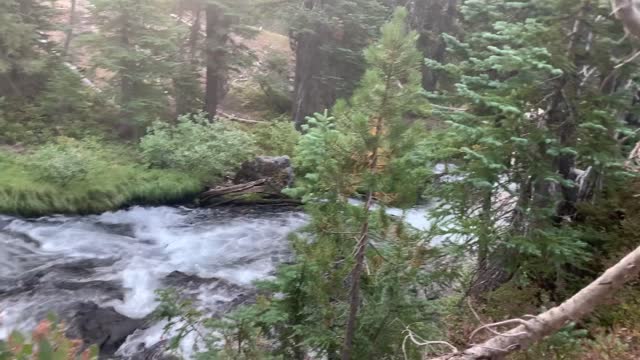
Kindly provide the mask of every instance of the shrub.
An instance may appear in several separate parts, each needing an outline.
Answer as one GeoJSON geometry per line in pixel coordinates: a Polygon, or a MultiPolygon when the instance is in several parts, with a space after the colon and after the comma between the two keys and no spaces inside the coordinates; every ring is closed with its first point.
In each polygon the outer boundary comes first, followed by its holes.
{"type": "Polygon", "coordinates": [[[17,359],[21,360],[32,359],[73,360],[73,359],[92,360],[98,359],[98,350],[97,346],[93,346],[86,348],[81,340],[73,340],[66,337],[64,333],[64,326],[56,324],[54,320],[43,320],[33,332],[31,341],[18,332],[13,332],[10,336],[7,342],[0,341],[0,359],[12,360],[17,359]]]}
{"type": "Polygon", "coordinates": [[[236,127],[227,123],[207,121],[203,114],[179,116],[177,124],[173,125],[156,121],[148,130],[148,133],[141,140],[140,146],[144,157],[152,166],[177,169],[198,174],[207,179],[216,179],[235,169],[240,164],[254,155],[256,149],[254,140],[252,136],[236,127]]]}
{"type": "Polygon", "coordinates": [[[300,133],[296,130],[293,122],[288,119],[283,119],[279,118],[275,121],[270,123],[257,125],[254,132],[257,145],[264,155],[271,155],[275,156],[280,155],[287,155],[292,156],[294,153],[296,144],[300,138],[300,133]]]}
{"type": "Polygon", "coordinates": [[[67,186],[70,182],[83,180],[93,167],[99,166],[99,158],[90,147],[92,145],[68,138],[59,138],[57,142],[44,145],[37,150],[31,155],[29,164],[33,173],[39,178],[45,181],[54,183],[61,186],[67,186]]]}
{"type": "Polygon", "coordinates": [[[291,102],[289,77],[289,63],[287,57],[276,52],[272,52],[265,57],[264,64],[261,66],[260,73],[256,75],[255,80],[259,85],[268,104],[276,111],[282,113],[288,111],[291,107],[291,102]]]}
{"type": "Polygon", "coordinates": [[[65,139],[66,145],[54,144],[45,146],[33,154],[25,155],[14,152],[0,152],[0,213],[13,214],[25,216],[38,216],[59,213],[98,213],[119,208],[126,205],[151,205],[179,203],[190,200],[205,187],[199,178],[188,172],[182,171],[151,169],[139,162],[139,155],[135,148],[118,144],[113,145],[92,140],[80,141],[65,139]],[[66,148],[62,154],[68,154],[69,148],[80,153],[79,157],[88,160],[79,164],[75,163],[76,167],[69,181],[50,181],[52,168],[58,170],[66,177],[69,170],[52,161],[51,157],[37,154],[52,154],[45,149],[60,147],[66,148]],[[36,162],[33,158],[37,155],[43,157],[36,162]]]}

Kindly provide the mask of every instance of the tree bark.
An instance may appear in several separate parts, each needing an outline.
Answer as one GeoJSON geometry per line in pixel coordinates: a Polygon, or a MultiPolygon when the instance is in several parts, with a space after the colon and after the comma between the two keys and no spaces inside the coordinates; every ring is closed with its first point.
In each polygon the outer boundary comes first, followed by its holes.
{"type": "Polygon", "coordinates": [[[224,46],[226,45],[228,38],[227,30],[228,26],[223,10],[218,6],[214,4],[206,4],[206,74],[205,105],[204,110],[207,114],[208,120],[214,120],[218,106],[224,95],[224,90],[226,83],[226,52],[224,46]]]}
{"type": "Polygon", "coordinates": [[[500,360],[505,358],[508,354],[518,350],[524,350],[545,337],[553,334],[569,323],[580,320],[590,313],[618,290],[627,282],[635,278],[640,272],[640,247],[638,247],[609,269],[596,280],[560,305],[528,320],[514,320],[513,323],[521,323],[517,327],[503,334],[495,336],[481,344],[475,345],[461,352],[435,358],[431,360],[500,360]]]}
{"type": "MultiPolygon", "coordinates": [[[[444,62],[446,55],[446,43],[441,35],[446,33],[450,34],[454,32],[458,15],[458,0],[406,0],[404,1],[397,1],[398,5],[407,7],[411,15],[410,21],[412,26],[419,34],[419,38],[417,43],[418,47],[425,57],[436,61],[440,63],[444,62]]],[[[437,72],[434,71],[424,63],[421,70],[422,74],[422,85],[425,90],[430,91],[436,90],[441,79],[437,72]]]]}
{"type": "Polygon", "coordinates": [[[65,32],[66,34],[65,40],[63,48],[63,56],[66,56],[68,53],[73,35],[73,28],[75,24],[76,10],[77,0],[71,0],[71,5],[70,10],[68,27],[65,32]]]}
{"type": "Polygon", "coordinates": [[[198,43],[200,35],[201,29],[201,15],[202,9],[200,4],[195,4],[192,10],[194,18],[190,29],[190,33],[188,42],[189,46],[189,52],[190,62],[193,66],[197,64],[197,53],[198,43]]]}
{"type": "Polygon", "coordinates": [[[616,18],[620,20],[623,24],[627,33],[635,36],[640,38],[640,10],[638,10],[638,6],[640,6],[640,1],[636,0],[611,0],[612,8],[616,18]]]}
{"type": "Polygon", "coordinates": [[[295,36],[295,55],[296,60],[294,86],[294,95],[292,113],[294,122],[298,131],[306,121],[306,117],[331,107],[336,100],[335,84],[327,82],[329,65],[328,51],[323,47],[330,36],[330,30],[321,25],[313,31],[305,31],[295,36]]]}

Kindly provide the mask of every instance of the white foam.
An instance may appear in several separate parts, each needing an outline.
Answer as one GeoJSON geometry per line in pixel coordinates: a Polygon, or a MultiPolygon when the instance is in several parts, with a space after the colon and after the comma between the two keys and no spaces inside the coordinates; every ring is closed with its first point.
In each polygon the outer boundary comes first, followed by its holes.
{"type": "MultiPolygon", "coordinates": [[[[120,259],[112,265],[99,269],[94,279],[118,280],[124,289],[124,300],[110,300],[101,306],[112,306],[123,315],[140,319],[151,313],[157,305],[155,291],[163,286],[161,280],[174,270],[207,278],[218,277],[245,287],[254,280],[266,278],[274,271],[275,267],[288,253],[287,234],[306,223],[306,216],[298,213],[289,213],[241,215],[205,209],[192,210],[168,207],[135,207],[130,209],[84,217],[45,217],[33,220],[3,218],[8,224],[5,233],[0,233],[0,254],[19,243],[23,246],[34,247],[11,234],[20,233],[41,243],[36,255],[37,265],[45,267],[53,262],[64,263],[67,258],[115,258],[120,259]]],[[[37,294],[32,298],[20,298],[4,300],[0,303],[0,338],[5,338],[14,327],[27,332],[35,325],[34,309],[42,310],[49,301],[37,294]]],[[[226,293],[225,287],[218,290],[201,290],[195,295],[201,299],[207,292],[207,307],[232,301],[237,294],[226,293]]],[[[143,332],[145,346],[150,346],[163,339],[161,323],[143,332]]],[[[17,259],[0,255],[0,267],[9,271],[18,266],[17,259]]],[[[70,295],[46,294],[57,307],[70,295]]],[[[186,342],[182,351],[188,354],[193,344],[186,342]]],[[[130,343],[123,351],[136,351],[130,343]]],[[[76,300],[94,301],[98,298],[76,300]]]]}

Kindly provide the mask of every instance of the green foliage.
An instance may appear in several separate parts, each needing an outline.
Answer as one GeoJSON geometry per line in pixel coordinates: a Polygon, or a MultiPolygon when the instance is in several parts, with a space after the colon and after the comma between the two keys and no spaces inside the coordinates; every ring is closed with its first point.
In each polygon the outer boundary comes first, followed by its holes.
{"type": "MultiPolygon", "coordinates": [[[[346,197],[355,196],[357,191],[382,192],[392,189],[401,193],[402,189],[391,186],[390,178],[401,176],[405,164],[414,166],[415,162],[403,160],[413,147],[415,138],[410,135],[411,127],[404,120],[404,114],[423,112],[428,106],[421,96],[419,78],[420,56],[415,48],[416,34],[407,30],[405,22],[406,12],[398,9],[391,22],[382,29],[382,39],[367,50],[366,57],[370,65],[361,85],[349,102],[343,101],[333,109],[331,117],[328,112],[311,117],[296,148],[294,159],[296,168],[303,176],[290,192],[302,196],[306,203],[305,208],[311,215],[310,226],[290,238],[297,260],[280,268],[275,279],[258,284],[264,295],[253,305],[221,321],[211,323],[216,334],[221,334],[220,342],[206,353],[225,358],[261,359],[265,358],[302,359],[309,355],[331,358],[338,356],[349,310],[349,292],[346,284],[354,265],[353,251],[358,235],[366,221],[372,248],[367,250],[367,275],[363,276],[361,290],[364,306],[358,316],[358,331],[355,342],[354,358],[402,359],[403,332],[409,324],[416,333],[428,338],[439,336],[440,306],[417,295],[416,290],[436,281],[441,274],[421,271],[429,256],[437,256],[438,250],[430,251],[420,245],[424,240],[422,236],[389,217],[383,209],[376,211],[348,204],[346,197]],[[375,151],[379,154],[381,167],[373,169],[369,166],[370,154],[375,151]]],[[[407,351],[407,358],[419,359],[420,351],[410,347],[407,351]]]]}
{"type": "Polygon", "coordinates": [[[79,76],[59,62],[52,60],[48,65],[51,71],[42,79],[43,85],[33,97],[8,97],[0,101],[0,141],[5,143],[42,144],[57,136],[80,138],[88,136],[111,136],[116,112],[114,106],[83,84],[79,76]]]}
{"type": "Polygon", "coordinates": [[[288,119],[281,119],[279,118],[267,124],[259,124],[252,130],[252,134],[255,139],[256,145],[264,155],[276,156],[283,155],[293,156],[296,144],[297,144],[300,138],[300,134],[295,128],[293,123],[288,119]]]}
{"type": "Polygon", "coordinates": [[[269,104],[276,111],[280,113],[284,113],[289,111],[291,107],[291,99],[289,79],[289,59],[284,55],[274,52],[272,52],[266,55],[266,56],[259,73],[255,75],[255,80],[259,85],[265,98],[265,102],[269,104]]]}
{"type": "Polygon", "coordinates": [[[89,172],[94,168],[106,165],[99,163],[99,158],[96,156],[94,144],[84,143],[68,138],[61,138],[55,143],[50,143],[39,148],[32,154],[28,164],[38,176],[40,180],[53,183],[63,187],[67,186],[70,182],[84,180],[89,172]]]}
{"type": "Polygon", "coordinates": [[[171,0],[120,0],[116,1],[106,0],[92,0],[90,9],[99,31],[84,36],[83,42],[93,50],[92,62],[94,67],[107,70],[114,74],[111,79],[117,104],[122,107],[122,115],[127,117],[127,124],[134,127],[146,126],[150,121],[166,117],[168,105],[164,88],[176,66],[178,47],[177,43],[181,32],[187,30],[177,24],[170,16],[171,0]]]}
{"type": "MultiPolygon", "coordinates": [[[[582,26],[600,16],[601,9],[586,12],[583,18],[562,20],[550,14],[571,11],[577,14],[581,4],[558,1],[520,3],[481,0],[467,2],[461,7],[466,33],[462,40],[446,36],[451,63],[443,65],[427,58],[427,65],[445,73],[456,84],[453,91],[430,94],[436,104],[434,113],[449,125],[449,130],[431,141],[440,149],[431,161],[457,164],[451,175],[460,177],[461,181],[448,182],[438,187],[433,195],[443,199],[439,223],[443,231],[463,236],[477,253],[479,265],[488,260],[487,254],[503,252],[504,260],[525,277],[556,279],[571,277],[564,267],[582,268],[591,259],[589,245],[582,239],[583,232],[565,221],[577,186],[569,168],[592,169],[613,184],[621,179],[621,157],[612,135],[622,129],[615,117],[621,103],[613,96],[602,94],[600,85],[587,81],[577,84],[575,68],[585,66],[588,60],[581,58],[586,46],[593,57],[593,66],[602,69],[612,68],[610,63],[601,61],[612,49],[603,26],[588,30],[582,26]],[[602,38],[587,46],[583,39],[588,31],[596,31],[602,38]],[[572,43],[563,35],[571,32],[577,20],[582,24],[572,43]]],[[[591,196],[598,197],[606,193],[597,191],[591,196]]]]}
{"type": "Polygon", "coordinates": [[[239,166],[242,162],[251,158],[256,152],[254,139],[250,135],[228,123],[218,121],[209,123],[204,114],[198,114],[181,116],[175,125],[159,122],[154,123],[149,129],[147,134],[141,139],[140,146],[145,159],[153,166],[186,171],[192,173],[197,173],[202,177],[210,180],[219,179],[239,166]]]}
{"type": "Polygon", "coordinates": [[[95,213],[116,209],[127,204],[164,204],[183,201],[198,193],[204,186],[197,176],[181,171],[147,169],[134,157],[135,149],[90,141],[82,142],[67,139],[63,144],[44,145],[35,155],[0,152],[0,213],[34,216],[56,213],[95,213]],[[67,164],[72,164],[73,168],[66,168],[67,164]]]}
{"type": "Polygon", "coordinates": [[[83,345],[82,340],[74,340],[68,339],[65,335],[64,324],[58,324],[54,319],[41,321],[34,333],[30,341],[25,336],[18,332],[13,332],[9,337],[7,341],[0,341],[0,360],[72,360],[76,359],[89,360],[98,360],[98,347],[94,345],[82,350],[83,345]]]}
{"type": "MultiPolygon", "coordinates": [[[[41,32],[50,29],[49,21],[52,11],[51,7],[43,2],[32,0],[4,0],[0,5],[0,75],[10,74],[12,72],[26,74],[31,74],[41,71],[46,63],[46,57],[41,57],[36,48],[41,38],[41,32]]],[[[5,84],[0,87],[4,88],[5,84]]]]}

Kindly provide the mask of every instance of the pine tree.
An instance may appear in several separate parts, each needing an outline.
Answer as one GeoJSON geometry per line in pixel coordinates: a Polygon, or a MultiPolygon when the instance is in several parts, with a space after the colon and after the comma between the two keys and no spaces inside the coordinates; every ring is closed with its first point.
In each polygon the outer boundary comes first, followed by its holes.
{"type": "Polygon", "coordinates": [[[144,0],[140,1],[126,0],[92,0],[91,12],[98,27],[98,32],[86,38],[86,43],[92,47],[94,54],[92,61],[95,67],[107,70],[113,74],[111,81],[114,86],[113,91],[116,102],[122,109],[123,122],[121,131],[127,136],[138,137],[140,129],[154,119],[168,116],[168,101],[165,89],[171,78],[171,73],[175,66],[175,56],[180,30],[174,20],[169,16],[170,2],[162,0],[144,0]]]}
{"type": "Polygon", "coordinates": [[[52,26],[49,21],[54,10],[44,2],[32,0],[5,0],[0,3],[0,96],[32,96],[42,88],[43,80],[38,79],[47,62],[47,56],[42,54],[39,49],[47,50],[48,43],[44,32],[50,30],[52,26]]]}
{"type": "MultiPolygon", "coordinates": [[[[624,53],[625,44],[615,45],[612,39],[622,35],[602,18],[608,10],[566,1],[535,3],[504,3],[500,1],[485,0],[466,3],[461,9],[466,33],[463,41],[447,36],[450,56],[457,61],[444,65],[430,60],[427,65],[444,71],[456,81],[455,91],[433,94],[438,116],[447,121],[450,127],[431,147],[439,149],[438,161],[455,163],[455,172],[463,179],[444,184],[437,195],[443,199],[442,228],[466,238],[473,245],[478,257],[478,277],[473,291],[485,291],[499,285],[510,276],[505,267],[535,274],[536,280],[543,282],[553,279],[554,287],[561,290],[564,270],[568,264],[577,265],[588,260],[587,246],[571,223],[580,201],[592,201],[607,194],[604,187],[586,189],[583,185],[594,181],[601,184],[603,174],[609,177],[612,185],[623,175],[621,150],[615,139],[628,132],[623,123],[617,120],[619,109],[630,104],[630,93],[608,83],[614,71],[612,53],[624,53]],[[557,14],[569,12],[577,16],[562,20],[557,14]],[[586,180],[581,169],[587,169],[593,178],[586,180]],[[594,158],[593,144],[601,146],[594,158]]],[[[622,76],[612,80],[618,84],[626,77],[622,76]]]]}
{"type": "Polygon", "coordinates": [[[390,12],[384,1],[368,0],[345,1],[341,0],[303,1],[295,0],[287,3],[290,22],[290,37],[296,58],[292,115],[298,129],[304,124],[306,117],[331,107],[337,99],[350,97],[364,71],[365,65],[362,51],[378,33],[379,27],[390,12]]]}
{"type": "MultiPolygon", "coordinates": [[[[417,245],[419,237],[399,223],[392,221],[383,209],[374,210],[375,198],[393,198],[393,191],[412,191],[412,188],[398,189],[392,183],[401,173],[411,173],[403,159],[413,148],[420,130],[404,118],[407,113],[422,114],[428,106],[421,94],[420,73],[421,57],[415,45],[418,34],[407,30],[405,9],[397,9],[393,18],[382,30],[382,38],[366,50],[367,70],[358,88],[349,101],[339,101],[330,113],[317,114],[304,125],[305,134],[300,141],[294,161],[299,171],[306,174],[291,191],[306,201],[306,209],[312,216],[311,224],[293,243],[296,254],[296,264],[282,267],[276,280],[262,285],[266,289],[283,295],[259,306],[256,324],[263,328],[262,334],[277,334],[278,349],[274,353],[286,358],[303,359],[310,353],[325,355],[330,359],[345,358],[379,358],[395,353],[402,340],[403,322],[412,324],[414,318],[432,310],[412,292],[415,286],[425,280],[418,275],[424,260],[424,249],[417,245]],[[350,205],[347,197],[364,193],[365,199],[363,206],[350,205]],[[368,273],[363,273],[366,261],[368,273]]],[[[436,331],[427,324],[420,329],[428,333],[436,331]]]]}

